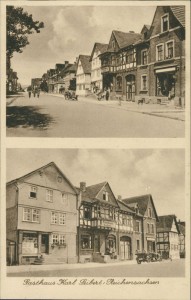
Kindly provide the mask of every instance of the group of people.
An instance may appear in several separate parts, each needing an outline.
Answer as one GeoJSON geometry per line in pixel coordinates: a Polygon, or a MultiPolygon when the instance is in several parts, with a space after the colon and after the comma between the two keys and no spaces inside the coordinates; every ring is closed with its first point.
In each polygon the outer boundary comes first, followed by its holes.
{"type": "Polygon", "coordinates": [[[38,99],[40,95],[40,88],[36,88],[38,87],[32,89],[32,88],[30,85],[27,89],[29,98],[31,98],[32,93],[34,98],[35,97],[37,96],[38,99]]]}

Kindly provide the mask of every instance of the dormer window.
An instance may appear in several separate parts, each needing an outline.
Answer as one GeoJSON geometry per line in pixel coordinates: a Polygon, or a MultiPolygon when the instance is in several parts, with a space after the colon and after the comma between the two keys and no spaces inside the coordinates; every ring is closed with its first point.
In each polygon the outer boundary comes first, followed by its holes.
{"type": "Polygon", "coordinates": [[[162,16],[161,21],[161,32],[164,32],[169,30],[169,15],[168,14],[164,14],[166,15],[162,16]]]}
{"type": "Polygon", "coordinates": [[[31,186],[30,189],[30,198],[32,198],[36,199],[37,197],[37,187],[35,186],[31,186]]]}
{"type": "Polygon", "coordinates": [[[103,194],[103,200],[108,201],[109,199],[109,197],[108,192],[104,191],[103,194]]]}

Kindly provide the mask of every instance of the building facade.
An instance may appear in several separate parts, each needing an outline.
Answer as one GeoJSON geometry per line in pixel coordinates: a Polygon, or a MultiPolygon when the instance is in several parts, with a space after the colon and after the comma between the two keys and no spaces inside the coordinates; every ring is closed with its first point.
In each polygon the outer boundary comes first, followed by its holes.
{"type": "Polygon", "coordinates": [[[77,191],[70,182],[53,162],[18,179],[12,181],[7,184],[7,239],[8,243],[7,256],[8,264],[11,263],[23,264],[32,263],[42,255],[46,263],[64,262],[71,263],[77,262],[76,242],[77,228],[77,191]],[[13,246],[15,252],[10,253],[13,246]]]}
{"type": "Polygon", "coordinates": [[[157,224],[157,251],[161,253],[163,258],[167,258],[176,259],[180,258],[179,245],[179,233],[180,233],[177,221],[175,215],[166,215],[164,216],[159,216],[159,221],[157,224]]]}
{"type": "Polygon", "coordinates": [[[90,56],[86,55],[79,55],[78,62],[77,61],[76,79],[76,95],[81,96],[87,96],[91,91],[91,69],[90,56]]]}
{"type": "MultiPolygon", "coordinates": [[[[138,235],[140,241],[142,238],[142,249],[147,252],[155,252],[157,248],[156,247],[156,242],[157,242],[156,238],[158,217],[157,214],[152,196],[150,194],[146,195],[135,197],[124,199],[123,198],[123,203],[127,204],[129,207],[135,211],[137,216],[135,220],[136,228],[136,232],[138,235]]],[[[138,249],[140,247],[137,247],[137,251],[138,249]]],[[[141,242],[136,242],[139,243],[141,242]]]]}
{"type": "Polygon", "coordinates": [[[110,88],[111,92],[111,99],[115,99],[119,96],[124,100],[133,101],[137,101],[142,98],[145,103],[155,103],[164,104],[165,102],[173,105],[184,106],[185,100],[185,6],[157,6],[154,17],[151,25],[144,25],[140,34],[131,31],[127,33],[114,30],[111,35],[107,50],[100,55],[101,63],[101,70],[103,77],[103,88],[110,88]]]}
{"type": "Polygon", "coordinates": [[[91,91],[92,93],[96,93],[103,90],[103,80],[101,70],[101,61],[99,55],[105,51],[106,51],[108,45],[107,44],[95,43],[90,57],[91,67],[91,91]]]}

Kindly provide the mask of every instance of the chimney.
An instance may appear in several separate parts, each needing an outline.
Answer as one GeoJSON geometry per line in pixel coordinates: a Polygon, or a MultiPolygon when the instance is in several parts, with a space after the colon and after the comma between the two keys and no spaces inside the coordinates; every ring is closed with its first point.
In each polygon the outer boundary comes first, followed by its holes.
{"type": "Polygon", "coordinates": [[[122,196],[120,195],[118,195],[117,199],[120,201],[122,201],[122,196]]]}
{"type": "Polygon", "coordinates": [[[80,190],[83,192],[87,191],[86,190],[86,182],[80,182],[80,190]]]}

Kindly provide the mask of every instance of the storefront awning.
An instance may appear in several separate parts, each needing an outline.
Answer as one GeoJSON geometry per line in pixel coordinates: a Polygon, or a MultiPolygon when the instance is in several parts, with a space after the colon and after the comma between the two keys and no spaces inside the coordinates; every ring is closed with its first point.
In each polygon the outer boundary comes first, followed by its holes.
{"type": "Polygon", "coordinates": [[[160,73],[171,72],[175,72],[176,71],[176,67],[171,67],[167,68],[159,69],[155,70],[155,73],[158,73],[156,74],[160,73]]]}

